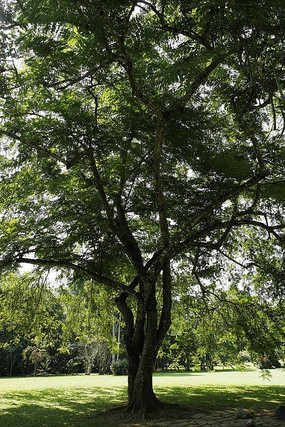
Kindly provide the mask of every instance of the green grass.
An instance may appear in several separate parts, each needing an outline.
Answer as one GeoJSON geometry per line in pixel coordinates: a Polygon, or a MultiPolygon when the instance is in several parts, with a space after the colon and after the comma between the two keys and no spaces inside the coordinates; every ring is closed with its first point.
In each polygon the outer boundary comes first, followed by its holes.
{"type": "Polygon", "coordinates": [[[220,370],[211,372],[177,373],[173,373],[166,375],[160,374],[156,374],[154,380],[155,389],[157,394],[161,400],[189,405],[194,409],[211,410],[242,407],[257,411],[264,409],[273,409],[280,405],[285,403],[285,371],[281,369],[272,370],[270,378],[266,379],[262,378],[261,371],[253,368],[249,368],[244,371],[232,370],[220,370]]]}
{"type": "MultiPolygon", "coordinates": [[[[0,426],[11,427],[19,426],[40,427],[48,427],[75,426],[79,427],[94,426],[118,426],[118,420],[110,418],[102,420],[98,412],[124,403],[126,398],[127,377],[101,376],[95,374],[90,376],[79,375],[67,376],[54,376],[31,378],[6,378],[0,379],[0,426]]],[[[206,411],[211,410],[241,407],[254,410],[271,409],[285,403],[285,372],[280,369],[272,371],[272,376],[270,380],[264,380],[256,369],[248,369],[244,372],[236,371],[226,371],[159,374],[154,374],[154,388],[159,398],[164,401],[188,405],[191,409],[206,411]]]]}

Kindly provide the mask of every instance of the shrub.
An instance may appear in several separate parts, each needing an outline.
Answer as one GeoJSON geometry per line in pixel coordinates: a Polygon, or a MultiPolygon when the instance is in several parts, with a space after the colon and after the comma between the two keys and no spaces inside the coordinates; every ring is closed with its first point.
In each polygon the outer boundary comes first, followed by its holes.
{"type": "Polygon", "coordinates": [[[128,361],[125,359],[120,359],[112,363],[111,368],[113,375],[127,375],[128,373],[128,361]]]}

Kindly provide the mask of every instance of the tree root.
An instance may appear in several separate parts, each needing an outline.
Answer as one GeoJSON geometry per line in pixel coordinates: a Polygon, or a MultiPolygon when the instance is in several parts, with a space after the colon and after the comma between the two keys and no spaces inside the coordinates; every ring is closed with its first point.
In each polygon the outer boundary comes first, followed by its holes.
{"type": "Polygon", "coordinates": [[[140,422],[144,422],[150,420],[157,419],[166,420],[164,419],[190,418],[195,412],[188,406],[178,404],[174,404],[158,401],[155,407],[152,407],[149,411],[141,407],[135,407],[132,403],[116,407],[111,408],[98,414],[104,418],[110,418],[110,419],[115,417],[118,424],[119,425],[126,423],[140,422]]]}

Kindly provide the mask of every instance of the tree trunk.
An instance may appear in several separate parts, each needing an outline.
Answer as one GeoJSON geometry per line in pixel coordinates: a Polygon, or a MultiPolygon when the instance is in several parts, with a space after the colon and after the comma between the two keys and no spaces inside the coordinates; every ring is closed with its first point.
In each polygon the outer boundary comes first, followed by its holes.
{"type": "Polygon", "coordinates": [[[157,409],[161,404],[155,395],[153,388],[152,376],[153,374],[153,369],[156,357],[156,352],[154,348],[149,346],[149,347],[145,345],[138,366],[136,366],[136,360],[129,360],[128,391],[128,403],[127,410],[141,413],[144,415],[149,412],[152,412],[157,409]]]}
{"type": "Polygon", "coordinates": [[[9,376],[12,377],[13,368],[16,360],[17,355],[15,354],[14,356],[9,359],[11,360],[10,367],[9,376]]]}
{"type": "Polygon", "coordinates": [[[154,286],[148,299],[147,308],[141,319],[138,318],[143,311],[137,310],[137,330],[141,332],[136,335],[136,327],[132,339],[132,345],[127,347],[129,362],[128,389],[128,403],[127,410],[142,414],[144,416],[148,413],[158,409],[161,404],[155,395],[153,388],[153,384],[152,377],[159,345],[157,338],[157,313],[154,286]]]}
{"type": "Polygon", "coordinates": [[[126,409],[133,412],[140,413],[144,416],[148,413],[157,410],[162,404],[157,398],[153,390],[152,376],[158,351],[170,325],[171,311],[170,272],[169,262],[165,264],[163,271],[163,306],[160,315],[160,319],[158,322],[158,315],[155,288],[155,282],[140,282],[140,292],[137,300],[136,315],[135,317],[127,302],[127,294],[123,293],[116,300],[118,308],[123,316],[125,322],[124,339],[129,361],[128,386],[128,404],[126,409]]]}

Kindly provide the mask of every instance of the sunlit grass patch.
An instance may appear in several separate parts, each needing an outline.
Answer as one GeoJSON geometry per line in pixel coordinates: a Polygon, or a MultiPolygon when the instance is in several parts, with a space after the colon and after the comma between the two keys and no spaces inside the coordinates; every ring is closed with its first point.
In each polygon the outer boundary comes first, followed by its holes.
{"type": "Polygon", "coordinates": [[[96,425],[96,413],[120,404],[124,404],[126,393],[126,387],[94,388],[49,389],[25,391],[13,391],[2,393],[0,407],[1,414],[0,419],[0,425],[12,427],[28,425],[32,427],[51,426],[88,426],[92,421],[92,425],[96,425]]]}
{"type": "Polygon", "coordinates": [[[47,377],[1,378],[0,381],[0,391],[17,390],[28,390],[41,389],[39,390],[50,388],[54,389],[71,388],[102,387],[123,386],[127,385],[127,376],[113,376],[93,374],[89,376],[79,374],[77,375],[51,375],[47,377]]]}
{"type": "MultiPolygon", "coordinates": [[[[20,427],[24,426],[35,427],[92,427],[117,427],[121,424],[115,416],[102,417],[102,411],[126,403],[127,391],[127,380],[126,376],[70,375],[72,376],[54,376],[31,378],[6,378],[0,379],[0,427],[20,427]]],[[[244,372],[233,371],[205,372],[154,374],[154,388],[159,398],[165,402],[181,404],[195,411],[208,411],[241,407],[253,410],[273,409],[285,402],[285,373],[282,369],[273,371],[270,381],[261,378],[259,371],[251,369],[244,372]]]]}

